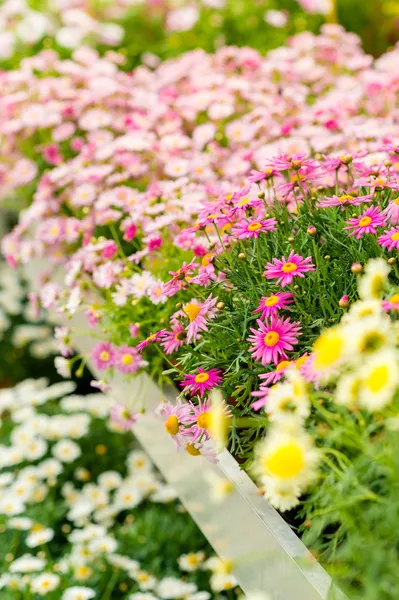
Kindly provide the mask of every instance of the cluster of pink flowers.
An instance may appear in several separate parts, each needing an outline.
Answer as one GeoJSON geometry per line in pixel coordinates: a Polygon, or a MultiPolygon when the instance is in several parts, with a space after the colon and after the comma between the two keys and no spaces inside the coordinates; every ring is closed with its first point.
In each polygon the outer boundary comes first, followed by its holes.
{"type": "Polygon", "coordinates": [[[127,374],[135,373],[147,364],[142,358],[137,348],[136,347],[124,346],[116,347],[108,342],[100,342],[93,347],[91,354],[94,366],[98,369],[103,370],[116,369],[120,372],[127,374]]]}
{"type": "MultiPolygon", "coordinates": [[[[164,420],[165,429],[172,438],[177,448],[183,448],[192,456],[204,455],[211,460],[216,460],[216,455],[215,446],[211,439],[210,430],[212,426],[212,406],[209,399],[202,399],[198,398],[196,403],[190,401],[186,403],[178,400],[176,404],[168,403],[162,404],[158,411],[164,420]]],[[[217,384],[218,374],[212,371],[206,372],[201,370],[199,375],[208,375],[213,387],[217,384]]],[[[227,420],[231,413],[230,408],[225,404],[223,404],[223,411],[227,420]]],[[[188,378],[194,378],[197,377],[193,375],[188,378]]]]}

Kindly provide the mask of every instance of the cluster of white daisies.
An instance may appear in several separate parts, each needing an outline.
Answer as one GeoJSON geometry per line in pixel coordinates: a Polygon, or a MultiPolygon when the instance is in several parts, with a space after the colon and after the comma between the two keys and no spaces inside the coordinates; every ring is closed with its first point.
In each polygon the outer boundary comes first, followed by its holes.
{"type": "Polygon", "coordinates": [[[133,447],[132,435],[121,431],[108,417],[114,401],[106,394],[72,395],[74,384],[68,381],[48,386],[46,379],[26,380],[15,387],[0,391],[0,413],[3,417],[0,434],[0,528],[12,541],[5,556],[8,568],[0,577],[0,588],[20,594],[25,592],[67,600],[84,600],[97,597],[96,575],[109,571],[110,584],[119,585],[119,597],[134,600],[179,599],[192,600],[207,600],[213,596],[209,591],[199,591],[196,583],[187,580],[187,575],[198,570],[211,570],[210,588],[215,595],[237,585],[228,561],[214,557],[209,558],[201,551],[176,556],[176,571],[181,577],[169,576],[157,578],[135,559],[120,552],[116,529],[132,523],[138,510],[145,511],[149,503],[168,503],[176,498],[174,491],[162,481],[145,453],[133,447]],[[99,459],[107,453],[107,430],[110,437],[116,434],[125,436],[126,453],[122,464],[117,465],[119,469],[98,471],[99,459]],[[66,516],[59,528],[48,526],[48,510],[58,511],[60,505],[66,516]],[[65,550],[60,557],[53,557],[52,543],[58,544],[60,535],[65,538],[65,550]],[[87,441],[93,454],[93,469],[99,474],[95,477],[86,466],[87,462],[87,441]],[[101,443],[96,445],[92,432],[98,433],[101,424],[101,443]]]}

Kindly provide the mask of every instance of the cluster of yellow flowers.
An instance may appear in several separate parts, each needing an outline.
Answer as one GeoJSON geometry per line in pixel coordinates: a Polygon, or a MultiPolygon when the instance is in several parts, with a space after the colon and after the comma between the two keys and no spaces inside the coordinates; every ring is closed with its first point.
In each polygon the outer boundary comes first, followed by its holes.
{"type": "MultiPolygon", "coordinates": [[[[388,279],[390,268],[384,259],[374,259],[369,261],[359,282],[358,289],[360,300],[352,305],[339,324],[323,331],[314,344],[307,368],[319,389],[325,386],[334,390],[334,401],[350,410],[364,410],[370,413],[380,412],[391,404],[399,385],[399,355],[397,344],[399,337],[399,321],[392,321],[389,312],[399,310],[399,294],[391,292],[388,279]]],[[[266,497],[275,507],[283,511],[291,508],[297,504],[301,495],[317,477],[320,453],[306,429],[305,422],[311,411],[312,396],[314,389],[295,367],[286,371],[285,380],[271,388],[265,408],[270,424],[266,437],[257,445],[253,468],[254,475],[258,478],[266,497]]]]}

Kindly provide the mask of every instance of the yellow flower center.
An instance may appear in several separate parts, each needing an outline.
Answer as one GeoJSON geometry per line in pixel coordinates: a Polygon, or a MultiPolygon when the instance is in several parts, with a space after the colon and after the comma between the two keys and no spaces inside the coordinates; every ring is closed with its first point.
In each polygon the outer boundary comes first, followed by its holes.
{"type": "Polygon", "coordinates": [[[367,216],[360,218],[358,225],[361,227],[365,227],[369,225],[372,221],[372,218],[368,216],[367,216]]]}
{"type": "Polygon", "coordinates": [[[269,347],[274,346],[279,342],[280,337],[278,333],[274,331],[270,331],[265,335],[264,339],[264,343],[269,347]]]}
{"type": "Polygon", "coordinates": [[[191,553],[187,555],[187,561],[190,565],[195,566],[199,563],[198,559],[196,555],[192,553],[191,553]]]}
{"type": "Polygon", "coordinates": [[[316,369],[322,369],[331,366],[341,358],[343,352],[344,344],[343,337],[339,333],[330,331],[323,334],[317,340],[314,345],[315,358],[314,365],[316,369]]]}
{"type": "Polygon", "coordinates": [[[305,355],[296,360],[295,365],[297,370],[299,370],[302,365],[306,363],[309,358],[309,356],[305,355]]]}
{"type": "Polygon", "coordinates": [[[353,196],[352,196],[348,194],[343,194],[339,199],[340,202],[342,203],[351,202],[349,201],[353,200],[353,196]]]}
{"type": "Polygon", "coordinates": [[[285,273],[290,273],[297,270],[297,266],[296,264],[291,262],[286,262],[288,263],[283,264],[281,268],[281,270],[285,273]]]}
{"type": "Polygon", "coordinates": [[[397,293],[390,297],[389,302],[393,304],[394,303],[399,303],[399,293],[397,293]]]}
{"type": "Polygon", "coordinates": [[[394,241],[398,241],[399,239],[399,232],[394,232],[396,233],[392,234],[391,239],[394,241]]]}
{"type": "Polygon", "coordinates": [[[51,230],[49,231],[51,236],[55,236],[59,234],[60,230],[59,226],[57,225],[55,225],[49,229],[51,230]]]}
{"type": "Polygon", "coordinates": [[[276,371],[278,372],[284,369],[290,365],[290,361],[284,360],[286,361],[281,361],[276,367],[276,371]]]}
{"type": "Polygon", "coordinates": [[[209,253],[208,254],[204,255],[201,261],[202,266],[205,267],[209,265],[212,259],[214,255],[215,254],[209,253]]]}
{"type": "Polygon", "coordinates": [[[366,385],[370,390],[371,392],[376,393],[380,392],[386,385],[389,380],[389,371],[387,365],[382,365],[378,367],[371,371],[371,372],[366,380],[366,385]]]}
{"type": "Polygon", "coordinates": [[[240,207],[247,205],[250,201],[251,200],[247,197],[244,197],[238,204],[239,208],[240,207]]]}
{"type": "Polygon", "coordinates": [[[281,446],[265,459],[265,464],[266,470],[281,479],[288,480],[300,474],[304,467],[305,463],[303,452],[303,450],[293,441],[281,446]]]}
{"type": "Polygon", "coordinates": [[[105,362],[109,360],[110,358],[110,353],[107,351],[103,351],[100,353],[100,357],[101,361],[105,362]]]}
{"type": "Polygon", "coordinates": [[[195,383],[204,383],[208,381],[210,377],[209,376],[207,373],[203,372],[201,372],[195,376],[195,383]]]}
{"type": "Polygon", "coordinates": [[[197,423],[198,427],[205,429],[209,429],[211,425],[211,420],[212,416],[210,412],[207,411],[200,414],[197,419],[197,423]]]}
{"type": "Polygon", "coordinates": [[[399,197],[397,197],[394,201],[395,204],[398,205],[399,205],[399,197]]]}
{"type": "Polygon", "coordinates": [[[261,229],[262,225],[261,223],[257,222],[253,223],[251,223],[248,227],[248,231],[257,231],[257,230],[261,229]]]}
{"type": "Polygon", "coordinates": [[[189,303],[183,309],[185,313],[188,317],[191,322],[193,322],[197,317],[201,309],[202,308],[198,305],[193,303],[189,303]]]}
{"type": "Polygon", "coordinates": [[[122,357],[122,363],[125,365],[130,365],[133,361],[133,356],[130,354],[124,354],[122,357]]]}
{"type": "Polygon", "coordinates": [[[227,223],[223,225],[221,229],[222,234],[225,234],[230,228],[231,230],[232,225],[231,223],[227,223]]]}
{"type": "Polygon", "coordinates": [[[179,424],[178,419],[176,415],[172,415],[167,418],[167,419],[165,423],[165,430],[171,435],[177,435],[177,434],[179,430],[179,424]]]}
{"type": "Polygon", "coordinates": [[[276,295],[272,295],[265,299],[265,305],[266,307],[270,307],[275,305],[278,303],[279,299],[280,298],[276,295]]]}
{"type": "Polygon", "coordinates": [[[199,450],[192,444],[187,444],[186,446],[186,450],[189,455],[194,456],[198,456],[201,454],[199,450]]]}

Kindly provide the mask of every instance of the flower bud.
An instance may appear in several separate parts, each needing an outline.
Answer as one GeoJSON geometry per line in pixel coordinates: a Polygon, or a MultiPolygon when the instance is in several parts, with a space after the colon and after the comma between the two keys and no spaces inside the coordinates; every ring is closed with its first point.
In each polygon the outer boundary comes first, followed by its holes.
{"type": "Polygon", "coordinates": [[[359,263],[353,263],[351,267],[351,272],[355,274],[360,274],[363,270],[363,266],[359,263]]]}
{"type": "Polygon", "coordinates": [[[390,257],[392,258],[389,258],[387,262],[390,264],[391,264],[391,265],[396,263],[396,258],[394,257],[390,257]]]}
{"type": "Polygon", "coordinates": [[[287,238],[288,242],[293,243],[294,241],[294,237],[291,236],[287,238]]]}
{"type": "Polygon", "coordinates": [[[311,225],[310,225],[307,230],[307,233],[311,236],[313,237],[314,236],[317,234],[317,230],[315,226],[311,225]]]}
{"type": "Polygon", "coordinates": [[[238,258],[241,260],[245,260],[246,258],[246,254],[243,252],[242,252],[238,254],[238,258]]]}
{"type": "Polygon", "coordinates": [[[339,306],[342,308],[347,308],[349,305],[349,297],[348,295],[344,295],[340,298],[339,302],[339,306]]]}
{"type": "Polygon", "coordinates": [[[223,309],[225,305],[224,302],[219,302],[216,304],[216,308],[221,309],[223,309]]]}

